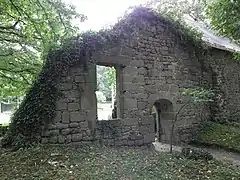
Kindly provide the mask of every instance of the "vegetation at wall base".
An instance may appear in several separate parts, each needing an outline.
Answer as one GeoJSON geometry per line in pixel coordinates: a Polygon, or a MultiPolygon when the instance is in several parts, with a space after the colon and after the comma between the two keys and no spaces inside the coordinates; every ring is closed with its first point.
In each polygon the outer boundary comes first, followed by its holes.
{"type": "Polygon", "coordinates": [[[0,124],[0,137],[3,137],[6,133],[7,132],[9,127],[7,126],[9,125],[4,125],[0,124]]]}
{"type": "Polygon", "coordinates": [[[200,145],[210,146],[218,148],[222,148],[228,150],[240,153],[240,127],[223,124],[215,123],[217,122],[213,122],[207,121],[209,122],[205,122],[202,124],[200,129],[193,141],[193,143],[200,145]]]}

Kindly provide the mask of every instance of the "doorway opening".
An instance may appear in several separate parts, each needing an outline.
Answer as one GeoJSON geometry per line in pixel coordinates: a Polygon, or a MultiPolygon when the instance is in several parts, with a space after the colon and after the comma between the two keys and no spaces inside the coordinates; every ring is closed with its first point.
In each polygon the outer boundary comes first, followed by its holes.
{"type": "Polygon", "coordinates": [[[117,78],[119,73],[118,74],[117,68],[116,68],[112,66],[107,66],[97,65],[96,70],[97,81],[96,86],[97,86],[96,90],[97,104],[97,120],[109,120],[119,118],[118,115],[118,108],[120,108],[119,103],[119,99],[118,94],[119,96],[119,90],[118,85],[119,83],[117,78]]]}
{"type": "Polygon", "coordinates": [[[162,99],[155,101],[155,102],[152,108],[152,114],[154,118],[155,122],[155,141],[160,142],[168,143],[170,140],[171,131],[172,123],[174,116],[173,110],[173,106],[172,102],[167,99],[162,99]]]}

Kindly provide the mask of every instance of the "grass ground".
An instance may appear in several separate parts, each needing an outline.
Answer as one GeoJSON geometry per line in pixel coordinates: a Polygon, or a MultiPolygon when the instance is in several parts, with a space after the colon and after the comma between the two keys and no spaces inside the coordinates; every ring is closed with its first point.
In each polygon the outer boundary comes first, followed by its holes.
{"type": "Polygon", "coordinates": [[[215,161],[208,162],[191,160],[183,158],[166,153],[159,153],[149,149],[120,149],[94,146],[74,147],[41,147],[24,150],[20,150],[16,152],[6,152],[0,149],[0,174],[1,180],[23,179],[25,180],[32,179],[43,180],[41,179],[52,180],[72,180],[82,180],[102,180],[100,179],[109,180],[119,179],[124,180],[144,180],[142,179],[151,180],[176,180],[193,180],[198,179],[205,180],[238,180],[240,176],[240,169],[235,167],[227,166],[215,161]]]}
{"type": "Polygon", "coordinates": [[[203,128],[202,129],[197,135],[195,139],[195,142],[199,144],[201,144],[218,147],[234,151],[239,152],[240,152],[240,127],[235,126],[237,127],[211,122],[207,122],[206,124],[203,124],[203,128]]]}

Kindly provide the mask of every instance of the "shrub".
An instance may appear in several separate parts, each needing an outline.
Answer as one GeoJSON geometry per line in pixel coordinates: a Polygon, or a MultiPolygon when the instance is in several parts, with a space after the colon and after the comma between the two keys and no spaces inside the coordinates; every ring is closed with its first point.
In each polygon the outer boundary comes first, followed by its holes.
{"type": "Polygon", "coordinates": [[[1,123],[0,126],[0,137],[3,137],[6,133],[7,132],[9,127],[7,126],[3,126],[1,123]]]}
{"type": "Polygon", "coordinates": [[[196,136],[193,141],[194,143],[207,145],[212,146],[214,146],[230,150],[238,152],[240,152],[240,127],[236,126],[232,126],[213,122],[205,122],[202,126],[200,130],[196,135],[196,136]]]}

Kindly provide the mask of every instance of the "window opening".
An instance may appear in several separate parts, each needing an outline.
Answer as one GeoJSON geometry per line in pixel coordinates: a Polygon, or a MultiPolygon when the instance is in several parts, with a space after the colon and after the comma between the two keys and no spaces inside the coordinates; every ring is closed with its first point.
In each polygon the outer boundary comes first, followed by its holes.
{"type": "Polygon", "coordinates": [[[97,65],[96,69],[97,83],[96,93],[97,103],[97,119],[100,120],[109,120],[118,118],[118,113],[117,113],[119,106],[118,108],[119,102],[118,104],[117,89],[117,77],[116,68],[114,67],[97,65]]]}

